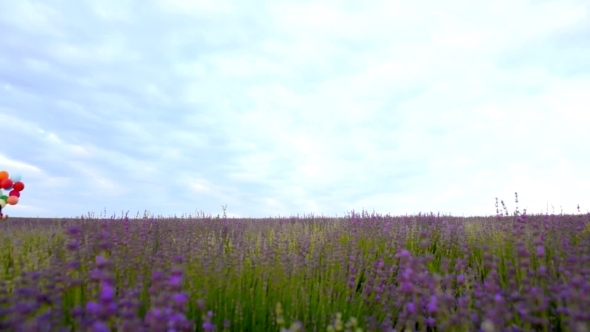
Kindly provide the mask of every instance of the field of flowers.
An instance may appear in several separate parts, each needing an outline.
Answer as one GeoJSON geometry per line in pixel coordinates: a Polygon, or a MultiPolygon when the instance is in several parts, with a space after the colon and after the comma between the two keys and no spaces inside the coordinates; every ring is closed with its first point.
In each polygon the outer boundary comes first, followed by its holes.
{"type": "Polygon", "coordinates": [[[564,215],[529,215],[516,211],[511,215],[499,213],[494,217],[457,217],[428,214],[395,217],[353,212],[342,218],[307,217],[303,218],[234,219],[206,216],[167,218],[149,216],[98,218],[91,215],[77,219],[10,219],[0,223],[0,331],[15,331],[357,331],[590,331],[590,214],[564,215]]]}

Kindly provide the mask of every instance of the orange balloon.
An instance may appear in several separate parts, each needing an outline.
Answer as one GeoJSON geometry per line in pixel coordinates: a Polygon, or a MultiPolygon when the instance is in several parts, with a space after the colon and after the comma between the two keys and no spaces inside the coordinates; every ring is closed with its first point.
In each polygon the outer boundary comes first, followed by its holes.
{"type": "Polygon", "coordinates": [[[0,181],[4,180],[5,179],[9,178],[9,173],[3,170],[4,171],[0,171],[0,181]]]}
{"type": "Polygon", "coordinates": [[[16,205],[18,203],[19,199],[17,196],[9,196],[6,201],[9,205],[16,205]]]}

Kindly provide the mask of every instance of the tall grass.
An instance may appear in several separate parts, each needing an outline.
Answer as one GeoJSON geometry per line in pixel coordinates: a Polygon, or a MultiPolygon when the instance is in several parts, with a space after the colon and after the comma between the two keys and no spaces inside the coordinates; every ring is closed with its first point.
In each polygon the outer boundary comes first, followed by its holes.
{"type": "Polygon", "coordinates": [[[128,215],[97,218],[93,214],[77,219],[12,219],[0,224],[0,329],[4,331],[301,331],[524,331],[590,331],[590,215],[529,215],[516,211],[511,215],[505,214],[498,210],[495,217],[457,217],[428,214],[396,217],[354,212],[344,218],[306,217],[254,219],[233,219],[211,216],[152,217],[149,213],[130,219],[128,215]]]}

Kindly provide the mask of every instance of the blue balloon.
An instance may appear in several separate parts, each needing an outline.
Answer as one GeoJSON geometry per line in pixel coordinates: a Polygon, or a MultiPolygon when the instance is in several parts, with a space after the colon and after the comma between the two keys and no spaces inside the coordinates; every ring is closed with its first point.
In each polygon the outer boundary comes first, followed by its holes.
{"type": "Polygon", "coordinates": [[[17,172],[17,174],[13,174],[10,178],[13,182],[17,182],[21,181],[22,177],[20,173],[19,175],[17,172]]]}

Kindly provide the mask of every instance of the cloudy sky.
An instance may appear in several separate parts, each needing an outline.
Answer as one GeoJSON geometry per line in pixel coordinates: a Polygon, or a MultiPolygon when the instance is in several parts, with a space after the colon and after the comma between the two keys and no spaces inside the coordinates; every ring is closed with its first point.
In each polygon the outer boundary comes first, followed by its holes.
{"type": "Polygon", "coordinates": [[[533,212],[577,213],[578,203],[583,214],[590,210],[590,158],[586,150],[590,141],[590,6],[586,0],[528,1],[453,1],[330,1],[226,1],[222,0],[98,1],[0,1],[0,120],[1,130],[0,169],[21,174],[26,187],[18,204],[2,210],[11,216],[74,217],[94,213],[120,216],[123,211],[134,215],[147,209],[156,215],[223,214],[222,206],[227,206],[227,216],[259,218],[298,215],[344,216],[354,209],[393,215],[436,212],[461,216],[495,214],[495,197],[504,201],[512,213],[518,191],[519,209],[533,212]]]}

